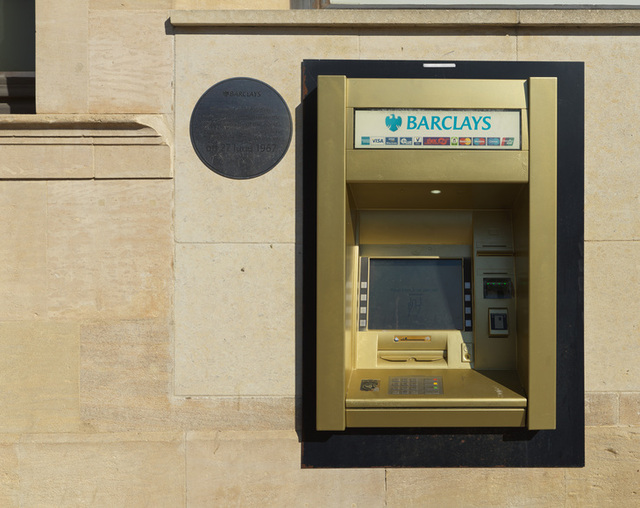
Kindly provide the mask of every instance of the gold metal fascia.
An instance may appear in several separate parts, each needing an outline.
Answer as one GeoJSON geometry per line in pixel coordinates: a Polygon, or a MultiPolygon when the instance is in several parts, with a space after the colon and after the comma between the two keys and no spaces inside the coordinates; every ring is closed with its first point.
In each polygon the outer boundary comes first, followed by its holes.
{"type": "Polygon", "coordinates": [[[368,182],[349,184],[359,210],[449,210],[508,209],[512,208],[524,184],[520,183],[504,183],[492,184],[474,183],[470,184],[458,183],[426,182],[385,183],[384,185],[368,182]],[[437,193],[431,193],[435,189],[437,193]]]}
{"type": "Polygon", "coordinates": [[[345,430],[345,347],[344,343],[346,270],[345,265],[346,214],[345,155],[346,124],[345,120],[346,80],[345,76],[319,76],[318,81],[318,141],[317,174],[317,322],[316,330],[317,350],[317,413],[316,424],[317,430],[345,430]]]}
{"type": "MultiPolygon", "coordinates": [[[[360,212],[360,244],[400,244],[405,245],[444,244],[458,244],[467,245],[471,244],[472,228],[472,215],[470,211],[463,210],[457,211],[427,210],[372,210],[360,212]]],[[[403,253],[398,255],[406,255],[406,247],[403,253]]]]}
{"type": "Polygon", "coordinates": [[[370,182],[446,182],[469,183],[526,183],[528,179],[528,163],[529,155],[528,151],[432,150],[348,150],[347,155],[347,181],[351,183],[370,182]]]}
{"type": "Polygon", "coordinates": [[[465,369],[433,369],[426,372],[417,365],[410,369],[357,369],[353,371],[347,393],[347,408],[389,408],[396,407],[429,408],[433,407],[466,408],[493,408],[512,407],[523,408],[527,406],[527,400],[515,371],[481,371],[465,369]],[[416,376],[420,377],[441,376],[445,393],[437,395],[389,395],[387,391],[390,384],[390,379],[395,376],[416,376]],[[379,381],[380,391],[361,391],[362,380],[375,379],[379,381]]]}
{"type": "Polygon", "coordinates": [[[422,108],[445,109],[527,109],[525,80],[497,80],[433,79],[384,79],[354,78],[349,80],[347,108],[405,108],[418,109],[422,108]]]}
{"type": "Polygon", "coordinates": [[[527,425],[529,429],[554,429],[556,408],[556,312],[557,212],[557,78],[529,78],[530,109],[530,162],[531,174],[529,187],[530,195],[530,211],[529,296],[529,371],[528,390],[529,408],[527,425]]]}
{"type": "Polygon", "coordinates": [[[484,427],[523,427],[525,422],[525,409],[517,408],[484,409],[462,408],[437,408],[415,409],[408,408],[404,409],[347,409],[347,426],[352,427],[484,427]]]}

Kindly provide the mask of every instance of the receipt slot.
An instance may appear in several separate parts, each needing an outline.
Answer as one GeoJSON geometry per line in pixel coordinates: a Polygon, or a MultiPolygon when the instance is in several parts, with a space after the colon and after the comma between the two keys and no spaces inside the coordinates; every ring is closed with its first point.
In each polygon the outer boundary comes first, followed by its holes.
{"type": "Polygon", "coordinates": [[[318,80],[317,232],[316,429],[338,431],[353,427],[524,427],[530,429],[555,429],[556,363],[556,78],[539,77],[513,80],[400,79],[348,79],[343,76],[320,76],[318,80]]]}

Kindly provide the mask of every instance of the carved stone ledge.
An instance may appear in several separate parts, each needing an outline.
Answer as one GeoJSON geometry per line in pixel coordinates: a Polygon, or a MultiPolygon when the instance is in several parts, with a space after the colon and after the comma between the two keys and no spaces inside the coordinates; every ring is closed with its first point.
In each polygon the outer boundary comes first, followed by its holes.
{"type": "Polygon", "coordinates": [[[104,144],[112,140],[111,144],[168,144],[172,134],[169,121],[164,116],[152,115],[58,115],[53,114],[39,115],[6,115],[0,116],[0,144],[34,143],[39,144],[93,144],[104,144]]]}
{"type": "Polygon", "coordinates": [[[170,143],[173,137],[170,123],[166,117],[159,115],[0,115],[0,179],[119,178],[169,178],[173,177],[172,158],[170,143]]]}

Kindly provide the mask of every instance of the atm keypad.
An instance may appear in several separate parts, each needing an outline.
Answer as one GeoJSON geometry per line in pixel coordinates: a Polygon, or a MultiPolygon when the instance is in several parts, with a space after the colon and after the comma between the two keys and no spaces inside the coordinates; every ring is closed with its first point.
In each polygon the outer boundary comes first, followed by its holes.
{"type": "Polygon", "coordinates": [[[406,377],[391,377],[389,380],[389,395],[436,395],[443,394],[443,384],[441,376],[408,376],[406,377]]]}

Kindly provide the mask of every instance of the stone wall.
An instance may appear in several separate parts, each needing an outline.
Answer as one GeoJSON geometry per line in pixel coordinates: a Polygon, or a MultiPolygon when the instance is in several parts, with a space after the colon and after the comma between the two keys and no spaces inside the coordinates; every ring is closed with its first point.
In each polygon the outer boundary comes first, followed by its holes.
{"type": "MultiPolygon", "coordinates": [[[[609,506],[636,506],[640,500],[640,316],[635,310],[640,284],[639,146],[634,127],[640,100],[636,63],[640,55],[640,14],[635,11],[427,11],[404,13],[348,11],[185,12],[189,9],[237,8],[243,2],[64,0],[37,5],[37,115],[0,117],[0,209],[2,213],[0,253],[0,380],[0,506],[609,506]],[[338,59],[567,60],[586,62],[585,314],[586,462],[585,469],[388,469],[302,470],[296,424],[296,395],[300,389],[299,266],[301,247],[300,61],[317,58],[338,59]],[[196,101],[213,83],[240,75],[269,82],[288,102],[296,127],[290,151],[273,171],[251,181],[229,181],[202,167],[190,146],[187,121],[196,101]]],[[[289,2],[270,1],[257,6],[286,10],[289,2]]]]}

